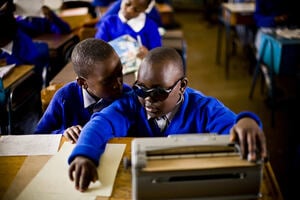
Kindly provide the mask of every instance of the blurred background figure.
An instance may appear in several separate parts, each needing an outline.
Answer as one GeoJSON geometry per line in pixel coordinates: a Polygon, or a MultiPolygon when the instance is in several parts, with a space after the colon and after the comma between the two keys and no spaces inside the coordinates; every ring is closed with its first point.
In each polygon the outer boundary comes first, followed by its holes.
{"type": "Polygon", "coordinates": [[[42,88],[43,82],[43,72],[49,63],[49,56],[48,45],[44,43],[34,42],[19,26],[13,14],[14,10],[14,5],[12,4],[12,0],[8,0],[3,3],[1,7],[0,22],[1,26],[4,27],[0,32],[0,46],[2,51],[0,57],[7,64],[13,64],[20,65],[25,64],[34,65],[34,70],[38,77],[39,81],[38,85],[42,88]]]}
{"type": "Polygon", "coordinates": [[[138,55],[139,58],[143,58],[147,54],[148,50],[158,47],[162,45],[162,40],[158,30],[158,25],[144,12],[153,1],[151,0],[123,0],[121,4],[121,8],[117,14],[113,14],[101,20],[101,23],[97,30],[95,37],[103,40],[108,42],[117,38],[124,35],[129,35],[136,39],[140,43],[140,47],[138,55]]]}
{"type": "Polygon", "coordinates": [[[16,16],[16,20],[20,28],[31,37],[35,37],[42,34],[46,33],[65,34],[70,33],[71,29],[68,23],[64,21],[59,17],[47,6],[43,5],[41,8],[41,13],[42,11],[43,16],[39,17],[40,16],[16,16]]]}

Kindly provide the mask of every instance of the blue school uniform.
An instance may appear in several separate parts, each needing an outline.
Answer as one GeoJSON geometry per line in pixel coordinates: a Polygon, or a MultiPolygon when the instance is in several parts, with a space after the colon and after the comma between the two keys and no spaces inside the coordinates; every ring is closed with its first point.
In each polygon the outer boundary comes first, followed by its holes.
{"type": "Polygon", "coordinates": [[[32,37],[33,37],[46,33],[62,34],[66,34],[71,32],[71,29],[68,23],[67,23],[57,16],[53,14],[52,18],[53,18],[51,22],[48,18],[41,17],[25,17],[27,18],[17,17],[16,20],[19,28],[21,29],[27,34],[32,37]]]}
{"type": "MultiPolygon", "coordinates": [[[[101,27],[100,26],[100,25],[105,18],[111,15],[119,14],[117,13],[120,11],[121,5],[122,0],[118,0],[116,1],[110,5],[109,9],[105,12],[99,21],[97,22],[96,27],[97,28],[101,27]]],[[[158,27],[161,27],[162,25],[161,17],[159,12],[156,8],[155,5],[150,11],[146,10],[146,14],[156,23],[158,27]]],[[[108,7],[108,4],[107,5],[108,7]]]]}
{"type": "Polygon", "coordinates": [[[137,32],[131,27],[126,23],[122,22],[118,14],[115,15],[112,15],[103,20],[101,24],[96,33],[95,38],[101,39],[107,42],[108,42],[121,36],[127,34],[132,36],[133,38],[138,39],[138,35],[140,36],[142,43],[143,47],[144,46],[149,50],[154,49],[152,48],[160,47],[162,44],[161,37],[158,31],[158,27],[155,22],[150,19],[150,18],[146,16],[145,18],[145,22],[143,28],[137,32]]]}
{"type": "Polygon", "coordinates": [[[237,115],[215,98],[206,96],[200,92],[190,88],[187,88],[184,93],[184,99],[181,105],[166,129],[162,133],[158,135],[151,129],[147,119],[147,115],[145,109],[139,102],[137,97],[133,91],[123,95],[123,98],[118,99],[108,107],[99,112],[94,114],[90,120],[83,129],[76,146],[72,152],[68,160],[69,164],[77,156],[81,155],[91,159],[98,166],[99,159],[105,148],[106,143],[113,137],[123,137],[127,136],[134,137],[145,137],[166,136],[174,134],[197,133],[208,133],[229,134],[231,128],[241,117],[250,117],[257,121],[261,126],[261,123],[257,116],[250,112],[244,112],[237,115]]]}
{"type": "Polygon", "coordinates": [[[43,68],[49,64],[49,58],[48,45],[42,45],[38,43],[33,42],[31,38],[23,32],[22,31],[18,29],[15,36],[13,40],[13,45],[11,54],[8,53],[3,51],[0,56],[0,59],[6,59],[6,63],[9,64],[13,64],[20,65],[25,64],[34,65],[34,70],[40,75],[42,74],[43,68]]]}
{"type": "MultiPolygon", "coordinates": [[[[40,134],[48,133],[57,134],[62,134],[68,128],[72,126],[79,125],[84,126],[89,120],[92,114],[87,107],[85,108],[84,104],[82,88],[78,85],[76,81],[74,81],[67,84],[58,90],[53,97],[45,112],[39,122],[35,130],[35,133],[40,134]]],[[[128,85],[124,84],[123,89],[124,92],[130,91],[131,89],[128,85]]]]}

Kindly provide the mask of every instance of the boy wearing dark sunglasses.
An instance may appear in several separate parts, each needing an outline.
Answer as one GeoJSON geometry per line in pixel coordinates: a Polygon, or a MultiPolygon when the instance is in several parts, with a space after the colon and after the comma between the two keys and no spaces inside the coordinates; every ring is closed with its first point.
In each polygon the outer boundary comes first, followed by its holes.
{"type": "Polygon", "coordinates": [[[206,96],[200,92],[188,87],[187,88],[188,80],[185,76],[183,63],[181,57],[174,49],[165,47],[159,47],[150,51],[143,60],[139,69],[136,83],[134,84],[132,92],[128,93],[100,112],[96,113],[83,129],[76,146],[70,156],[68,162],[70,163],[69,174],[70,179],[75,182],[75,188],[83,192],[87,189],[91,181],[95,181],[98,177],[97,176],[96,168],[99,163],[99,159],[104,150],[106,144],[111,138],[128,136],[139,137],[144,137],[167,136],[176,134],[193,133],[208,133],[231,134],[231,140],[239,143],[243,158],[250,161],[254,161],[267,158],[267,154],[265,136],[261,128],[262,124],[258,117],[254,114],[250,112],[243,112],[237,115],[215,98],[206,96]],[[151,128],[150,124],[154,121],[159,128],[151,128]],[[257,154],[258,150],[261,154],[257,154]]]}

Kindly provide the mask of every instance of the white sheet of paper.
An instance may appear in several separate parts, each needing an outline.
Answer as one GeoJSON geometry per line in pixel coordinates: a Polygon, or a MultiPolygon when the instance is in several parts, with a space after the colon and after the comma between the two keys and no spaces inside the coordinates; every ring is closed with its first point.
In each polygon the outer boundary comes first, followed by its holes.
{"type": "Polygon", "coordinates": [[[98,181],[94,184],[90,185],[88,190],[83,193],[76,190],[74,182],[70,181],[68,174],[68,170],[69,166],[67,162],[68,157],[72,151],[75,145],[70,143],[65,142],[60,151],[51,158],[45,165],[41,170],[21,193],[17,199],[20,200],[52,200],[63,199],[65,200],[94,199],[98,196],[102,196],[107,197],[111,196],[112,191],[114,182],[121,159],[125,149],[126,144],[107,144],[106,149],[100,160],[100,164],[98,168],[98,175],[100,182],[98,181]]]}
{"type": "Polygon", "coordinates": [[[276,32],[277,35],[285,38],[294,39],[300,39],[300,29],[290,29],[284,28],[286,29],[277,29],[276,32]]]}
{"type": "Polygon", "coordinates": [[[55,154],[58,150],[58,149],[62,135],[60,134],[35,134],[33,135],[13,135],[1,136],[0,139],[0,156],[10,156],[31,155],[51,155],[55,154]]]}
{"type": "Polygon", "coordinates": [[[16,6],[15,14],[17,15],[26,16],[41,16],[41,7],[43,6],[44,2],[43,0],[31,0],[29,4],[28,0],[14,0],[14,2],[16,6]]]}

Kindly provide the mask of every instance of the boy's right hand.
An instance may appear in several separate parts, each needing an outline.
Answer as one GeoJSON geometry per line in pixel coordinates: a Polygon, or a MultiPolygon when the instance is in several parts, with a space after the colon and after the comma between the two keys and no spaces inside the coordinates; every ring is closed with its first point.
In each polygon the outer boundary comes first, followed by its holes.
{"type": "Polygon", "coordinates": [[[71,163],[69,169],[69,176],[70,180],[75,182],[75,188],[81,192],[83,192],[87,190],[91,182],[94,182],[98,180],[97,168],[95,164],[89,159],[85,157],[81,156],[77,156],[71,163]]]}
{"type": "Polygon", "coordinates": [[[71,140],[71,143],[76,143],[80,134],[81,130],[82,130],[82,126],[78,125],[74,126],[68,128],[63,132],[63,136],[67,138],[70,142],[71,140]]]}

